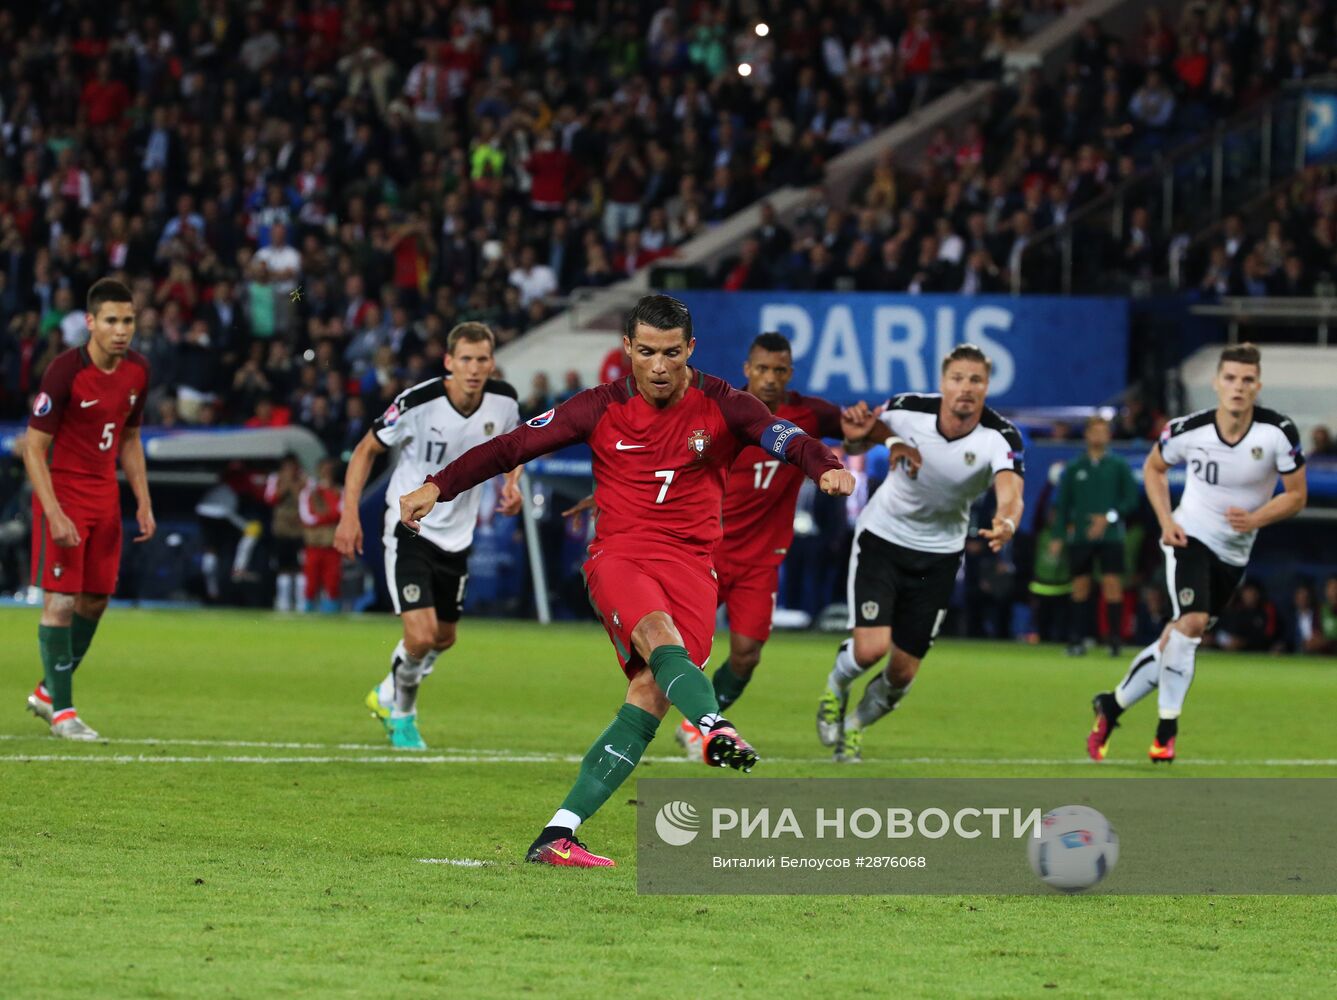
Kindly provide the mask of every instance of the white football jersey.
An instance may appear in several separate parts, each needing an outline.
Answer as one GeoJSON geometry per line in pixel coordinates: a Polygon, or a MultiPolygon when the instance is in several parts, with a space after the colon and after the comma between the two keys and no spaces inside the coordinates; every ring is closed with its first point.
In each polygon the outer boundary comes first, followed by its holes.
{"type": "Polygon", "coordinates": [[[895,464],[858,519],[858,529],[866,529],[894,544],[922,552],[953,553],[963,550],[968,532],[970,506],[989,487],[995,474],[1004,470],[1024,473],[1022,438],[1014,426],[987,406],[975,428],[961,437],[946,438],[937,424],[941,397],[937,394],[906,393],[890,398],[880,419],[894,435],[919,450],[923,464],[913,479],[905,467],[895,464]]]}
{"type": "MultiPolygon", "coordinates": [[[[477,410],[467,416],[456,409],[446,392],[446,378],[437,377],[406,389],[372,425],[372,431],[383,446],[399,449],[386,497],[384,539],[389,544],[399,520],[399,497],[421,486],[424,480],[472,448],[515,428],[520,421],[516,392],[508,383],[489,379],[477,410]]],[[[458,552],[470,548],[485,485],[480,485],[447,502],[439,502],[421,522],[421,537],[447,552],[458,552]]]]}
{"type": "Polygon", "coordinates": [[[1230,506],[1252,511],[1266,503],[1275,491],[1278,475],[1293,472],[1305,463],[1298,432],[1292,420],[1273,410],[1255,406],[1252,425],[1235,445],[1226,444],[1217,428],[1214,409],[1207,409],[1169,421],[1157,443],[1164,461],[1171,466],[1186,462],[1186,485],[1173,517],[1186,533],[1209,547],[1222,561],[1235,566],[1246,566],[1257,532],[1237,532],[1230,526],[1225,513],[1230,506]]]}

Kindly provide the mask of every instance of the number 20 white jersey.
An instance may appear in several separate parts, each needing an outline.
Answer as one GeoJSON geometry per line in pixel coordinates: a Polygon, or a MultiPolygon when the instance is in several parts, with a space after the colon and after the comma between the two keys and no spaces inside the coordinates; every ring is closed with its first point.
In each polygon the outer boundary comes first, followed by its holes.
{"type": "Polygon", "coordinates": [[[1206,409],[1170,421],[1161,434],[1158,445],[1163,459],[1168,465],[1186,464],[1186,486],[1172,517],[1188,535],[1199,540],[1227,564],[1246,566],[1257,532],[1236,532],[1229,524],[1225,511],[1234,506],[1251,512],[1266,503],[1275,491],[1278,474],[1288,474],[1305,464],[1297,428],[1287,416],[1263,407],[1255,407],[1252,425],[1235,445],[1226,444],[1217,428],[1214,409],[1206,409]]]}
{"type": "MultiPolygon", "coordinates": [[[[438,377],[406,389],[371,426],[378,441],[386,447],[401,447],[387,491],[384,536],[388,545],[399,522],[399,497],[421,486],[424,480],[472,448],[515,428],[520,423],[516,391],[504,381],[488,380],[479,407],[467,416],[456,409],[446,392],[447,379],[438,377]]],[[[484,487],[480,485],[447,502],[439,502],[421,522],[420,536],[445,552],[459,552],[471,547],[484,487]]]]}

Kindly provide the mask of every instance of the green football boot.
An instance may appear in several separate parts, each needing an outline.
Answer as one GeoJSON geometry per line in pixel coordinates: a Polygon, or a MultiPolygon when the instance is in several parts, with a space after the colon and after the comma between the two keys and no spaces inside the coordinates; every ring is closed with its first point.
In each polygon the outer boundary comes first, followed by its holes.
{"type": "Polygon", "coordinates": [[[419,734],[416,723],[416,715],[408,715],[390,719],[389,724],[390,742],[395,749],[421,751],[428,750],[427,746],[419,734]]]}

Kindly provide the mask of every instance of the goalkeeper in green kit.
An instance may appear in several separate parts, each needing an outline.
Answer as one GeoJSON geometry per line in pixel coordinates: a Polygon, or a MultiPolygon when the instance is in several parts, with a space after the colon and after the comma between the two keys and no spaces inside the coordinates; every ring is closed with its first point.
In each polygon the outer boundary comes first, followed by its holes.
{"type": "Polygon", "coordinates": [[[1120,623],[1118,610],[1122,605],[1125,524],[1138,505],[1138,490],[1130,468],[1125,459],[1108,451],[1112,432],[1107,419],[1097,416],[1088,420],[1085,430],[1086,453],[1069,462],[1062,473],[1056,505],[1055,536],[1051,548],[1068,547],[1071,593],[1068,654],[1084,655],[1087,638],[1096,633],[1092,581],[1098,563],[1104,606],[1098,634],[1107,640],[1112,655],[1120,655],[1120,623]]]}

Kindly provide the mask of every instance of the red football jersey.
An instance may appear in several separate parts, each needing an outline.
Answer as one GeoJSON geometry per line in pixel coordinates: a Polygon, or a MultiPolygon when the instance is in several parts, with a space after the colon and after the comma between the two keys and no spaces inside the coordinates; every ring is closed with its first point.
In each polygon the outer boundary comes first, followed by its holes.
{"type": "Polygon", "coordinates": [[[149,366],[146,357],[131,350],[110,373],[96,367],[84,347],[63,352],[45,370],[28,427],[53,435],[49,466],[61,503],[101,502],[117,496],[116,465],[123,428],[140,426],[149,382],[149,366]]]}
{"type": "Polygon", "coordinates": [[[690,387],[680,401],[663,410],[647,402],[635,388],[632,377],[585,390],[559,406],[470,451],[427,480],[436,484],[444,501],[533,458],[584,440],[592,449],[595,493],[599,509],[591,555],[608,550],[638,553],[653,549],[710,561],[721,535],[722,500],[728,471],[743,447],[756,444],[772,457],[796,464],[812,480],[841,465],[820,440],[770,411],[757,398],[732,388],[723,380],[692,370],[690,387]]]}
{"type": "MultiPolygon", "coordinates": [[[[718,562],[758,565],[776,565],[782,562],[792,541],[795,510],[803,476],[800,470],[779,460],[756,446],[748,446],[742,450],[734,462],[728,478],[723,504],[723,535],[717,554],[718,562]]],[[[840,409],[827,401],[792,392],[774,413],[777,418],[788,421],[814,437],[843,438],[840,409]]]]}

